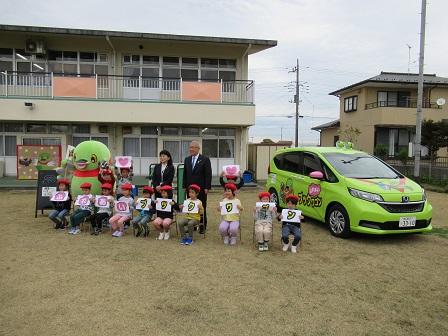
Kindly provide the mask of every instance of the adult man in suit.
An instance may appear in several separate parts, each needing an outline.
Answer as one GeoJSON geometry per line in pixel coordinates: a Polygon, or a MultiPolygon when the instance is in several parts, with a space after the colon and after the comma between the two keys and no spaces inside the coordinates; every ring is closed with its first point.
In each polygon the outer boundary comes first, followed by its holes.
{"type": "Polygon", "coordinates": [[[207,194],[211,188],[212,172],[210,160],[208,157],[199,154],[200,148],[199,142],[194,140],[190,143],[189,148],[190,156],[186,157],[184,161],[183,182],[183,188],[187,189],[189,185],[194,184],[199,185],[201,189],[198,197],[201,201],[204,207],[203,226],[200,226],[200,233],[204,233],[207,226],[206,205],[207,207],[207,194]]]}

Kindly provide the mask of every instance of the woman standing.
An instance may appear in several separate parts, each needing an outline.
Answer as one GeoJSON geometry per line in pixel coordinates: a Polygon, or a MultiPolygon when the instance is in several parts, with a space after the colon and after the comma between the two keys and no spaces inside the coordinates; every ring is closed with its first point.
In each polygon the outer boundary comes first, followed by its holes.
{"type": "MultiPolygon", "coordinates": [[[[159,154],[160,163],[155,166],[152,178],[152,185],[155,190],[155,198],[161,198],[160,187],[167,185],[171,186],[174,178],[175,170],[170,152],[164,149],[159,154]]],[[[169,197],[172,197],[172,190],[169,194],[169,197]]]]}

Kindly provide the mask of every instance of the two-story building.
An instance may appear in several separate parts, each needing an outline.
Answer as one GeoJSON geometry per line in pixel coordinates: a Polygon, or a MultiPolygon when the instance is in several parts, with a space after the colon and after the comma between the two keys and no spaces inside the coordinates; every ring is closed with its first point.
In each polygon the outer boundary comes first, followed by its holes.
{"type": "Polygon", "coordinates": [[[107,144],[113,155],[129,155],[134,157],[134,170],[136,175],[147,175],[149,164],[157,162],[159,150],[166,149],[171,152],[176,163],[182,162],[188,151],[188,143],[195,138],[201,142],[202,152],[211,158],[214,175],[224,164],[240,164],[244,170],[247,166],[248,128],[255,123],[255,83],[248,78],[248,56],[277,45],[275,40],[266,40],[141,33],[77,29],[0,25],[0,161],[4,161],[6,175],[16,175],[16,144],[62,145],[63,155],[67,145],[75,145],[87,139],[94,139],[107,144]]]}
{"type": "MultiPolygon", "coordinates": [[[[380,144],[387,146],[389,155],[394,156],[403,148],[407,150],[410,148],[409,143],[413,143],[415,134],[418,74],[383,72],[379,75],[329,93],[339,98],[340,102],[339,120],[312,128],[321,132],[321,146],[332,146],[339,137],[338,130],[345,130],[351,126],[360,130],[361,134],[357,137],[356,148],[373,153],[376,146],[380,144]]],[[[444,100],[448,102],[448,78],[436,76],[435,74],[426,74],[424,76],[423,113],[424,119],[430,119],[436,121],[448,118],[448,104],[444,104],[444,100]]]]}

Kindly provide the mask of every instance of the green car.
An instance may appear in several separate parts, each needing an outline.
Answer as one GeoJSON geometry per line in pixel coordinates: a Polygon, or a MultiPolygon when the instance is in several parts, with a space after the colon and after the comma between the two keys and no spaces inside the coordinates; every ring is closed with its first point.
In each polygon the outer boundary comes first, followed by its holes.
{"type": "Polygon", "coordinates": [[[432,208],[422,187],[381,160],[367,153],[351,149],[350,146],[339,145],[338,147],[316,147],[288,148],[277,151],[269,166],[269,174],[266,186],[271,195],[271,199],[280,209],[286,206],[285,197],[291,193],[299,196],[298,208],[306,216],[327,223],[331,233],[338,237],[347,237],[353,232],[372,234],[392,234],[426,232],[431,230],[432,208]]]}

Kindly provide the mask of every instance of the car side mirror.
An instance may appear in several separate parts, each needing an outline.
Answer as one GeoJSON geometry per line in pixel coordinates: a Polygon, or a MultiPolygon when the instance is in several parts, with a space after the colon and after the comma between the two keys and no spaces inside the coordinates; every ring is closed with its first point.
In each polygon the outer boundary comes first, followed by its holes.
{"type": "Polygon", "coordinates": [[[309,176],[310,177],[314,179],[323,180],[324,176],[322,172],[320,171],[314,171],[310,173],[309,176]]]}

